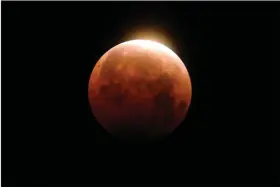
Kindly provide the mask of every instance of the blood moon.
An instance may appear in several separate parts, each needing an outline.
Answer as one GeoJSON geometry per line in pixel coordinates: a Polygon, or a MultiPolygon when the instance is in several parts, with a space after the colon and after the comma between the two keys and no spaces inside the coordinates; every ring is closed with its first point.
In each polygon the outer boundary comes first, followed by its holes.
{"type": "Polygon", "coordinates": [[[120,44],[112,48],[101,57],[95,66],[91,74],[88,87],[88,95],[89,101],[93,114],[99,123],[111,134],[122,139],[135,140],[151,140],[165,137],[171,133],[183,120],[188,110],[191,99],[191,93],[192,89],[189,74],[184,64],[181,60],[172,50],[161,44],[153,41],[145,40],[132,40],[120,44]]]}

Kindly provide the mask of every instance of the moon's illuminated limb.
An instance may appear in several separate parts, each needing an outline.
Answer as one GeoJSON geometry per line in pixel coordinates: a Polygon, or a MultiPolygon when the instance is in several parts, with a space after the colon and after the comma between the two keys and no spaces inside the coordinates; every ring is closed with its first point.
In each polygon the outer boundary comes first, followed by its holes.
{"type": "MultiPolygon", "coordinates": [[[[171,50],[171,49],[164,45],[158,42],[150,40],[138,39],[134,40],[132,40],[124,42],[118,45],[129,44],[134,44],[140,46],[142,46],[144,48],[154,50],[158,50],[162,52],[167,53],[176,57],[176,58],[180,58],[176,55],[176,53],[171,50]]],[[[118,46],[117,44],[116,48],[118,46]]]]}

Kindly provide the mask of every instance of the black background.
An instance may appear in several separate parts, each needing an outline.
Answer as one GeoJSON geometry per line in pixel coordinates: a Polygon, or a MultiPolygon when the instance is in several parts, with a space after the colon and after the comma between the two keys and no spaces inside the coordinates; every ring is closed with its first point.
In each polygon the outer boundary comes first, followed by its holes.
{"type": "Polygon", "coordinates": [[[158,2],[98,2],[30,3],[2,2],[2,120],[2,186],[35,186],[71,184],[129,183],[210,184],[269,184],[275,181],[276,174],[272,172],[271,139],[271,103],[272,99],[271,92],[272,32],[275,24],[273,8],[278,8],[279,4],[263,3],[158,2]],[[98,125],[91,113],[88,102],[87,93],[89,76],[95,63],[107,50],[123,41],[124,36],[130,35],[131,29],[139,26],[145,28],[155,28],[165,33],[176,48],[176,52],[186,64],[192,80],[193,96],[189,112],[184,122],[173,134],[164,141],[147,144],[117,142],[98,125]]]}

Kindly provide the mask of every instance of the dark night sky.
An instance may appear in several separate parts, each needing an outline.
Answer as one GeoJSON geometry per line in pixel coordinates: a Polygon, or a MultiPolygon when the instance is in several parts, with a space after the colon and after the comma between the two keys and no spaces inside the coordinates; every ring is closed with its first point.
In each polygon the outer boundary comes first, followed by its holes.
{"type": "Polygon", "coordinates": [[[271,93],[272,31],[274,26],[272,9],[280,6],[275,3],[257,3],[149,2],[108,2],[30,3],[2,2],[2,103],[2,185],[4,186],[82,184],[111,183],[167,183],[180,184],[207,183],[211,184],[224,183],[268,184],[274,182],[276,174],[272,173],[271,138],[271,104],[272,98],[271,93]],[[193,96],[189,113],[180,127],[165,141],[147,144],[138,144],[117,142],[98,125],[91,113],[87,98],[88,80],[94,64],[107,50],[123,41],[136,27],[156,29],[168,35],[168,39],[176,48],[176,52],[187,65],[192,80],[193,96]]]}

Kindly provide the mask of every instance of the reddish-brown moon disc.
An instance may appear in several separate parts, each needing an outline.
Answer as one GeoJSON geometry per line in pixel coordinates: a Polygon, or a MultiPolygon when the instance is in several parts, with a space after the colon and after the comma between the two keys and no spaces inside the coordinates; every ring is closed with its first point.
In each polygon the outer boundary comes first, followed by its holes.
{"type": "Polygon", "coordinates": [[[189,74],[184,64],[178,56],[171,50],[165,46],[159,43],[147,40],[132,40],[120,44],[112,48],[101,57],[95,66],[91,74],[89,82],[88,93],[89,102],[94,116],[101,125],[111,134],[122,139],[135,140],[152,140],[165,137],[178,127],[183,120],[188,110],[191,100],[191,95],[192,89],[189,74]]]}

